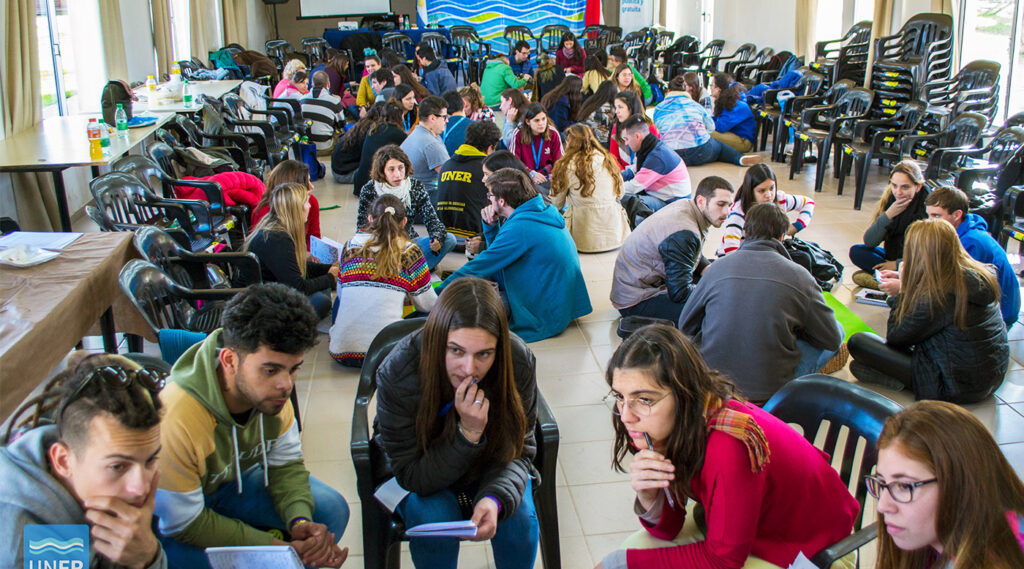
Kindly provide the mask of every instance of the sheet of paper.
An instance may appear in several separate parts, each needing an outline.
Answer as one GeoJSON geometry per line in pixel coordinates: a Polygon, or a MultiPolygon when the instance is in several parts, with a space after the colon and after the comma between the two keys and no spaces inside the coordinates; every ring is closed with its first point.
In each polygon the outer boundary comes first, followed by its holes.
{"type": "Polygon", "coordinates": [[[205,550],[206,555],[213,569],[304,569],[300,559],[290,546],[243,546],[239,547],[212,547],[205,550]]]}
{"type": "Polygon", "coordinates": [[[47,250],[56,251],[60,251],[83,235],[80,233],[42,232],[26,232],[16,231],[0,238],[0,249],[4,249],[24,244],[47,250]]]}
{"type": "Polygon", "coordinates": [[[818,569],[801,551],[788,568],[789,569],[818,569]]]}
{"type": "Polygon", "coordinates": [[[426,524],[422,524],[406,530],[407,535],[411,537],[449,537],[466,538],[475,537],[477,530],[476,524],[469,520],[463,520],[461,521],[430,523],[426,524]]]}
{"type": "Polygon", "coordinates": [[[332,239],[325,237],[310,236],[310,253],[320,262],[326,264],[333,264],[337,262],[342,248],[340,244],[332,239]]]}
{"type": "Polygon", "coordinates": [[[394,512],[397,507],[401,502],[410,492],[401,487],[398,483],[396,478],[392,477],[378,488],[374,495],[377,500],[391,512],[394,512]]]}

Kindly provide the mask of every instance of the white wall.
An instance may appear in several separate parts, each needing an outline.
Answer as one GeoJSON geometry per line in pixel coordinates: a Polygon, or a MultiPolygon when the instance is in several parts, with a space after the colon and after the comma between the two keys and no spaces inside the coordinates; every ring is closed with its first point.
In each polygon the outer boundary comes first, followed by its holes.
{"type": "Polygon", "coordinates": [[[701,0],[667,0],[665,8],[666,22],[666,29],[675,32],[677,38],[682,35],[692,35],[699,38],[701,26],[700,14],[701,10],[701,0]]]}
{"type": "Polygon", "coordinates": [[[152,29],[148,2],[140,2],[120,1],[122,31],[124,38],[129,82],[142,81],[149,75],[155,73],[156,63],[156,56],[152,36],[152,29]]]}
{"type": "Polygon", "coordinates": [[[773,0],[769,2],[762,2],[755,0],[716,0],[713,15],[714,37],[726,40],[723,53],[730,53],[743,43],[755,43],[759,49],[771,46],[777,53],[784,50],[795,51],[795,30],[796,0],[773,0]]]}

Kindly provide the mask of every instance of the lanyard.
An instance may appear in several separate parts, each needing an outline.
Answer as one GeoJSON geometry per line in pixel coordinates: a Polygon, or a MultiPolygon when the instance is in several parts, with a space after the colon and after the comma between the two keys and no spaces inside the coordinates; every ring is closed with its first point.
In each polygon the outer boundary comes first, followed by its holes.
{"type": "Polygon", "coordinates": [[[538,149],[535,142],[531,140],[531,150],[533,155],[534,161],[534,170],[541,170],[540,160],[543,149],[543,141],[538,149]]]}
{"type": "Polygon", "coordinates": [[[458,118],[461,119],[453,124],[450,118],[445,131],[442,135],[443,142],[447,143],[447,140],[454,128],[458,126],[466,117],[460,115],[458,118]]]}
{"type": "Polygon", "coordinates": [[[630,159],[629,163],[632,164],[634,163],[635,156],[635,152],[631,149],[633,148],[629,148],[629,153],[630,159]]]}
{"type": "Polygon", "coordinates": [[[408,111],[403,117],[403,121],[404,129],[407,133],[410,130],[411,126],[411,116],[410,118],[411,111],[408,111]]]}

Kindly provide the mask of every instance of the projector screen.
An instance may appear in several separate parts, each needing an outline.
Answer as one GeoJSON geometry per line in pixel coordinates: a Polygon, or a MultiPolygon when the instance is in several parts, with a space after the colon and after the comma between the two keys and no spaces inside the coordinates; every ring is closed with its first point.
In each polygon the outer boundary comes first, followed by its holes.
{"type": "Polygon", "coordinates": [[[391,11],[390,0],[300,0],[300,17],[306,18],[315,17],[325,17],[387,13],[391,11]]]}

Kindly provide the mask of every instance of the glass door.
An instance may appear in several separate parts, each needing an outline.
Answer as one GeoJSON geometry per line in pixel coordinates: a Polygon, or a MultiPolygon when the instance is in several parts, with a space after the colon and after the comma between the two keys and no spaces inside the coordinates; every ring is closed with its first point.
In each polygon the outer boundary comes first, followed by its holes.
{"type": "MultiPolygon", "coordinates": [[[[959,62],[961,68],[975,60],[991,60],[1000,64],[999,97],[999,105],[994,121],[997,125],[1005,119],[1007,109],[1019,109],[1022,103],[1022,99],[1019,93],[1010,94],[1010,75],[1011,53],[1013,45],[1012,41],[1015,33],[1019,36],[1019,0],[974,0],[960,2],[960,15],[963,26],[961,49],[959,62]]],[[[1016,78],[1018,84],[1024,80],[1019,73],[1016,78]]],[[[1021,67],[1018,58],[1017,67],[1021,67]]],[[[1019,87],[1013,91],[1022,91],[1019,87]]]]}

